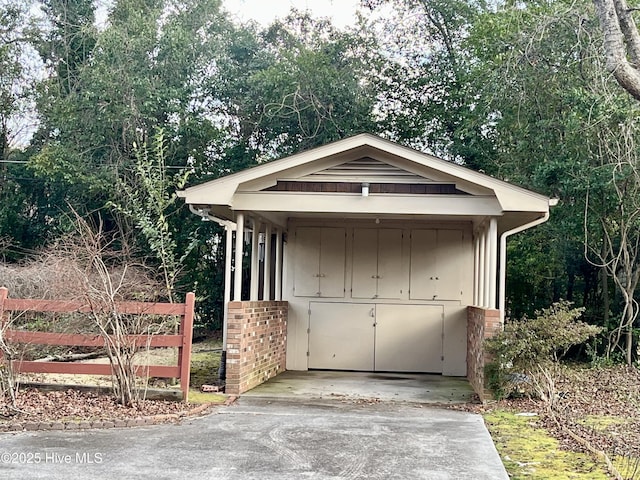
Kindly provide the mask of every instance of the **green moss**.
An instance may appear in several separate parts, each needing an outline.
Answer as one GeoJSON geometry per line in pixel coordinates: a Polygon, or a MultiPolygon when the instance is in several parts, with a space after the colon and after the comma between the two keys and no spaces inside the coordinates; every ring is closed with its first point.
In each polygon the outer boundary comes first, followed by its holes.
{"type": "Polygon", "coordinates": [[[622,424],[628,421],[627,419],[619,417],[603,415],[589,415],[578,420],[578,423],[592,428],[599,431],[605,431],[611,426],[622,424]]]}
{"type": "Polygon", "coordinates": [[[217,393],[205,393],[195,389],[189,389],[189,403],[196,405],[207,403],[222,404],[227,400],[227,396],[223,394],[217,393]]]}
{"type": "MultiPolygon", "coordinates": [[[[608,432],[612,426],[614,430],[617,425],[625,424],[630,419],[620,417],[605,415],[589,415],[577,421],[578,422],[599,432],[608,432]]],[[[636,479],[640,479],[640,458],[628,457],[622,457],[614,455],[608,452],[615,467],[619,471],[623,478],[636,479]]]]}
{"type": "Polygon", "coordinates": [[[205,384],[216,384],[218,381],[218,371],[220,363],[221,351],[220,353],[221,341],[216,339],[207,339],[205,341],[194,343],[192,347],[190,383],[195,389],[205,384]]]}
{"type": "Polygon", "coordinates": [[[635,480],[640,479],[640,459],[636,458],[632,458],[614,457],[612,460],[613,465],[624,479],[635,480]]]}
{"type": "Polygon", "coordinates": [[[574,479],[605,480],[609,478],[604,468],[589,455],[561,450],[558,441],[549,435],[546,430],[537,424],[537,418],[518,416],[514,413],[501,410],[497,410],[484,415],[485,421],[504,464],[509,474],[512,479],[543,479],[547,480],[564,479],[574,479]]]}
{"type": "Polygon", "coordinates": [[[192,347],[190,377],[190,382],[191,388],[189,392],[189,403],[193,404],[214,403],[220,404],[227,400],[227,395],[217,393],[207,393],[199,391],[202,385],[214,385],[218,384],[218,371],[220,363],[222,342],[218,339],[210,339],[212,338],[193,343],[192,347]]]}

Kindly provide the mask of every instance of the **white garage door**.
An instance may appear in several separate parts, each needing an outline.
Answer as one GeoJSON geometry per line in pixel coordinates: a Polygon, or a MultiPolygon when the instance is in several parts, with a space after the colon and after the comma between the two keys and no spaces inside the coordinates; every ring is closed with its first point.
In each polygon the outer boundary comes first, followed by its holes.
{"type": "Polygon", "coordinates": [[[442,306],[412,305],[335,303],[311,302],[309,310],[309,368],[316,369],[404,372],[422,372],[441,373],[443,360],[443,310],[442,306]]]}

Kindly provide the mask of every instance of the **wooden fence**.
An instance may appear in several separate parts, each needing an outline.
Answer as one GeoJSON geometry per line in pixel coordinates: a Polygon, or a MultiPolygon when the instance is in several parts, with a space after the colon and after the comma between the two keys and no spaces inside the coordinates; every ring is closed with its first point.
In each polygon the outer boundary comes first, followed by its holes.
{"type": "MultiPolygon", "coordinates": [[[[132,302],[119,302],[115,304],[119,314],[181,316],[179,333],[171,335],[129,335],[125,337],[128,344],[143,347],[178,347],[178,358],[177,365],[171,366],[147,365],[136,365],[138,375],[143,376],[166,378],[179,378],[184,402],[188,401],[191,350],[195,297],[194,293],[188,293],[184,304],[132,302]]],[[[105,347],[106,338],[99,334],[73,334],[16,330],[8,328],[2,323],[0,327],[4,330],[5,341],[26,344],[105,347]]],[[[0,323],[5,321],[5,312],[50,312],[69,313],[73,312],[92,313],[95,307],[86,302],[77,301],[16,299],[8,298],[8,288],[0,287],[0,323]]],[[[17,373],[47,373],[112,375],[112,365],[75,362],[41,362],[16,360],[11,364],[17,373]]]]}

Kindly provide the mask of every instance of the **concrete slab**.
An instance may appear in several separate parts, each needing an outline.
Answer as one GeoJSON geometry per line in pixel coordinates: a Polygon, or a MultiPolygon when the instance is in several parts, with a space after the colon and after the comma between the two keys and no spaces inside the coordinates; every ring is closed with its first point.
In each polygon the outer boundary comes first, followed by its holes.
{"type": "Polygon", "coordinates": [[[242,397],[236,405],[219,408],[219,414],[185,421],[183,425],[166,425],[128,429],[7,433],[1,435],[0,477],[15,480],[45,478],[49,480],[150,478],[157,479],[196,478],[236,480],[294,479],[307,478],[318,480],[356,479],[507,480],[507,475],[481,417],[477,415],[407,403],[383,402],[373,404],[348,402],[324,401],[312,405],[305,402],[242,397]]]}
{"type": "Polygon", "coordinates": [[[472,400],[474,393],[466,378],[424,374],[351,372],[335,371],[286,371],[242,395],[251,397],[291,399],[377,399],[383,401],[390,401],[429,404],[446,404],[465,403],[472,400]]]}

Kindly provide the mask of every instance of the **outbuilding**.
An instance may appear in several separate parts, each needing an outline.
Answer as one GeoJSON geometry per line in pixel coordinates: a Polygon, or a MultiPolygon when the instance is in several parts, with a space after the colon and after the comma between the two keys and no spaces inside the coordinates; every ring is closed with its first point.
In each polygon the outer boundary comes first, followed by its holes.
{"type": "Polygon", "coordinates": [[[477,392],[482,394],[483,338],[500,329],[504,314],[506,247],[507,237],[548,220],[552,199],[433,156],[369,134],[361,134],[179,191],[193,212],[226,227],[225,335],[227,392],[240,394],[286,369],[293,370],[321,369],[386,372],[419,372],[468,377],[477,392]],[[243,260],[251,267],[242,269],[243,260]]]}

